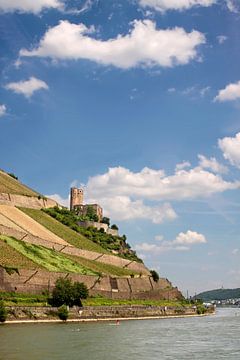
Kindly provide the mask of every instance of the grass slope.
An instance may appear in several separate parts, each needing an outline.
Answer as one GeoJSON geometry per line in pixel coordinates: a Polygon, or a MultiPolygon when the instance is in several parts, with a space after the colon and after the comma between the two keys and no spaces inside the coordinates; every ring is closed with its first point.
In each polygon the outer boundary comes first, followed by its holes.
{"type": "Polygon", "coordinates": [[[27,208],[21,208],[19,209],[31,217],[36,221],[58,236],[66,241],[70,244],[78,248],[86,250],[93,251],[100,253],[109,253],[104,249],[99,245],[94,243],[90,240],[87,239],[83,236],[77,233],[73,230],[64,225],[50,216],[44,212],[40,210],[31,209],[27,208]]]}
{"type": "Polygon", "coordinates": [[[6,242],[6,244],[10,246],[18,252],[29,259],[33,262],[37,264],[51,272],[65,272],[76,273],[86,275],[95,275],[97,273],[83,266],[67,257],[62,254],[50,249],[48,249],[42,246],[39,246],[27,243],[23,241],[17,240],[11,237],[1,236],[0,235],[0,239],[6,242]]]}
{"type": "Polygon", "coordinates": [[[39,193],[36,192],[26,186],[22,184],[17,180],[10,176],[6,173],[0,170],[0,193],[6,193],[22,195],[29,196],[39,196],[39,193]]]}
{"type": "Polygon", "coordinates": [[[27,269],[36,269],[37,266],[38,268],[38,265],[23,255],[12,247],[5,241],[3,237],[0,237],[0,265],[4,267],[14,267],[20,269],[22,268],[27,269]]]}

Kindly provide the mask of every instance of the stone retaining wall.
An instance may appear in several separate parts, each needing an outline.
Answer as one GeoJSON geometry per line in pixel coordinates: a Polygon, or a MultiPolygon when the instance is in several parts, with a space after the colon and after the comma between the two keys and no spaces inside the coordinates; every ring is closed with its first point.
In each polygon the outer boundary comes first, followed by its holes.
{"type": "MultiPolygon", "coordinates": [[[[197,315],[197,310],[195,306],[181,307],[153,306],[147,306],[141,305],[135,306],[126,306],[85,306],[81,308],[77,307],[74,307],[69,310],[69,319],[81,320],[114,319],[155,317],[172,316],[190,316],[197,315]]],[[[8,320],[12,321],[17,320],[37,320],[58,319],[57,314],[57,307],[36,307],[10,306],[7,307],[8,313],[8,320]]]]}
{"type": "Polygon", "coordinates": [[[60,205],[57,202],[53,200],[48,198],[44,198],[27,196],[12,194],[0,193],[0,204],[29,208],[38,209],[45,208],[49,208],[60,205]]]}
{"type": "Polygon", "coordinates": [[[109,298],[118,299],[181,299],[182,295],[177,288],[173,288],[163,289],[161,284],[165,282],[165,279],[160,279],[153,289],[150,277],[134,278],[116,278],[117,287],[112,288],[111,282],[111,278],[108,276],[103,277],[61,273],[48,272],[36,269],[37,270],[19,270],[19,274],[15,273],[11,275],[7,274],[5,270],[0,268],[0,291],[40,294],[46,290],[51,291],[53,288],[57,279],[61,277],[70,278],[74,281],[82,282],[85,283],[89,290],[90,295],[102,295],[109,298]]]}

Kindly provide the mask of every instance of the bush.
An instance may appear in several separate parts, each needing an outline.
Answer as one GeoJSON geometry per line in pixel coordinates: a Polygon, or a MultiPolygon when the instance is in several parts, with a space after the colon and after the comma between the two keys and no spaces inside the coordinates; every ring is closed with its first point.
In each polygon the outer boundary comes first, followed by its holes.
{"type": "Polygon", "coordinates": [[[60,319],[64,321],[66,321],[67,320],[69,316],[69,312],[67,307],[66,305],[62,305],[62,306],[58,308],[58,310],[57,314],[60,319]]]}
{"type": "Polygon", "coordinates": [[[154,281],[157,282],[159,281],[159,274],[154,270],[150,270],[151,275],[154,281]]]}
{"type": "Polygon", "coordinates": [[[114,223],[111,227],[111,229],[115,230],[119,230],[118,226],[115,224],[114,223]]]}
{"type": "Polygon", "coordinates": [[[0,322],[5,322],[7,318],[7,311],[4,305],[3,301],[0,301],[0,322]]]}
{"type": "Polygon", "coordinates": [[[53,306],[57,306],[58,307],[65,304],[71,307],[75,305],[80,306],[82,306],[81,299],[84,299],[88,297],[88,290],[85,284],[77,282],[73,283],[70,279],[66,279],[60,278],[56,281],[55,287],[53,290],[51,299],[49,299],[49,303],[53,306]]]}

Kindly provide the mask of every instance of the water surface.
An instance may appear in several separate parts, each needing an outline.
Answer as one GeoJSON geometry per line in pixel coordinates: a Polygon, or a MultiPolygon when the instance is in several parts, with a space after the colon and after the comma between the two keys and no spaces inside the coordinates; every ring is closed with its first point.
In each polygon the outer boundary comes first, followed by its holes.
{"type": "Polygon", "coordinates": [[[0,326],[0,360],[82,360],[142,360],[166,360],[186,360],[190,359],[205,360],[217,360],[221,359],[234,360],[240,359],[240,342],[239,338],[240,324],[240,308],[218,309],[216,316],[188,318],[123,321],[117,326],[110,322],[62,324],[41,324],[7,325],[0,326]]]}

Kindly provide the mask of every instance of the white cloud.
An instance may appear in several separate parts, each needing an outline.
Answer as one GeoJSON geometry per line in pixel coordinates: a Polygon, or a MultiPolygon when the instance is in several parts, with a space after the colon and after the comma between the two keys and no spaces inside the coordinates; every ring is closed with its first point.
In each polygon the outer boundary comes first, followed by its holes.
{"type": "Polygon", "coordinates": [[[39,13],[43,10],[49,8],[62,9],[63,5],[62,1],[58,0],[0,0],[0,11],[5,12],[12,12],[16,11],[23,12],[39,13]]]}
{"type": "Polygon", "coordinates": [[[37,48],[30,50],[23,49],[19,52],[21,56],[29,56],[48,57],[56,59],[73,59],[71,60],[86,59],[91,60],[104,65],[111,65],[125,69],[142,65],[149,67],[157,65],[164,67],[170,67],[187,64],[192,60],[198,57],[197,47],[205,42],[205,38],[204,34],[194,30],[188,34],[183,28],[176,27],[172,29],[158,30],[155,23],[150,20],[135,20],[132,24],[133,27],[127,35],[119,35],[115,38],[107,40],[98,40],[89,35],[95,31],[93,27],[88,28],[83,24],[74,24],[67,21],[62,21],[56,26],[49,29],[41,40],[37,48]]]}
{"type": "Polygon", "coordinates": [[[191,163],[187,161],[185,161],[176,165],[175,170],[176,171],[182,170],[186,168],[191,167],[191,163]]]}
{"type": "Polygon", "coordinates": [[[217,35],[217,39],[219,43],[219,44],[223,44],[228,38],[227,36],[223,35],[219,35],[218,37],[217,35]]]}
{"type": "Polygon", "coordinates": [[[173,242],[174,244],[185,245],[191,245],[195,244],[206,243],[207,242],[205,236],[194,231],[189,230],[185,233],[181,232],[182,233],[179,233],[175,240],[173,242]]]}
{"type": "Polygon", "coordinates": [[[24,96],[28,98],[32,96],[34,92],[35,92],[42,89],[48,89],[48,85],[43,81],[34,77],[31,77],[29,80],[17,82],[13,82],[6,85],[5,88],[19,94],[23,94],[24,96]]]}
{"type": "Polygon", "coordinates": [[[6,113],[6,109],[7,111],[6,105],[2,104],[2,106],[0,103],[0,117],[5,115],[6,113]]]}
{"type": "Polygon", "coordinates": [[[240,168],[240,132],[236,134],[235,137],[226,137],[222,139],[219,139],[218,143],[221,150],[222,150],[224,158],[228,160],[232,165],[238,167],[236,168],[240,168]]]}
{"type": "Polygon", "coordinates": [[[185,200],[207,197],[215,193],[220,193],[232,189],[238,188],[240,182],[229,182],[224,180],[220,175],[216,175],[199,167],[194,168],[187,170],[181,170],[170,176],[166,176],[163,170],[154,170],[146,167],[139,172],[133,172],[123,167],[116,167],[114,168],[109,168],[105,174],[95,176],[90,178],[86,186],[87,191],[94,199],[104,198],[108,193],[108,197],[112,198],[117,195],[120,196],[126,196],[134,198],[156,201],[185,200]]]}
{"type": "Polygon", "coordinates": [[[168,221],[174,220],[177,216],[170,204],[166,203],[162,205],[154,206],[148,206],[144,204],[142,200],[133,200],[127,196],[116,196],[110,197],[100,197],[92,199],[88,199],[88,203],[98,202],[103,207],[105,215],[110,217],[114,220],[123,221],[137,219],[146,219],[151,221],[156,224],[159,224],[168,221]]]}
{"type": "Polygon", "coordinates": [[[239,9],[239,0],[226,0],[226,3],[228,8],[231,12],[238,13],[239,9]]]}
{"type": "Polygon", "coordinates": [[[159,245],[147,243],[146,242],[139,244],[136,245],[136,250],[139,251],[155,254],[161,253],[169,251],[186,251],[190,250],[190,247],[197,244],[203,244],[207,243],[207,241],[204,235],[196,232],[194,231],[189,230],[185,233],[181,232],[177,236],[175,240],[171,241],[162,241],[159,245]]]}
{"type": "Polygon", "coordinates": [[[172,87],[174,88],[170,88],[166,91],[168,91],[168,93],[172,93],[176,92],[176,88],[172,87]]]}
{"type": "Polygon", "coordinates": [[[215,103],[217,101],[219,102],[232,101],[236,100],[240,98],[240,81],[239,81],[235,83],[231,83],[228,85],[223,89],[219,90],[218,94],[214,99],[215,103]]]}
{"type": "Polygon", "coordinates": [[[203,97],[208,93],[211,88],[210,86],[207,86],[199,90],[200,95],[203,97]]]}
{"type": "Polygon", "coordinates": [[[199,166],[204,169],[209,169],[215,173],[225,174],[228,172],[228,168],[225,166],[221,164],[217,161],[215,157],[212,157],[209,159],[204,156],[200,154],[199,156],[198,154],[199,162],[199,166]]]}
{"type": "Polygon", "coordinates": [[[232,254],[235,255],[239,254],[239,249],[238,248],[234,248],[236,249],[232,250],[232,254]]]}
{"type": "Polygon", "coordinates": [[[218,1],[216,0],[139,0],[139,4],[144,7],[149,7],[161,12],[164,12],[168,10],[184,10],[189,9],[195,6],[199,6],[208,7],[216,3],[218,1]]]}

